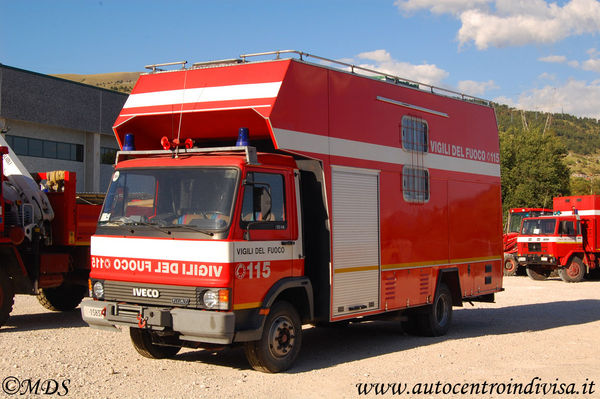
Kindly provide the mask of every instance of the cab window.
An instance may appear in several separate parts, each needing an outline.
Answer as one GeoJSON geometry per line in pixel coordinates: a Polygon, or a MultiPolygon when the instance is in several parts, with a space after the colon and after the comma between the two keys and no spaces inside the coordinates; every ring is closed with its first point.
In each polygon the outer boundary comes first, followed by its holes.
{"type": "Polygon", "coordinates": [[[269,173],[249,172],[246,177],[240,225],[244,229],[270,229],[285,230],[287,227],[287,221],[285,205],[285,194],[284,176],[276,173],[269,173]]]}

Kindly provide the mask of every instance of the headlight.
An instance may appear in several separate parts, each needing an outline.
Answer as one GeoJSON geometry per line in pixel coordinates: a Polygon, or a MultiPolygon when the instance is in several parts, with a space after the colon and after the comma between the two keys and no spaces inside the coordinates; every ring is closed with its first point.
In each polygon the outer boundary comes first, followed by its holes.
{"type": "Polygon", "coordinates": [[[229,289],[207,289],[204,293],[202,297],[205,307],[209,309],[220,310],[229,310],[229,289]]]}
{"type": "Polygon", "coordinates": [[[95,298],[99,299],[103,299],[104,295],[104,287],[102,282],[100,281],[96,281],[93,286],[93,294],[95,298]]]}

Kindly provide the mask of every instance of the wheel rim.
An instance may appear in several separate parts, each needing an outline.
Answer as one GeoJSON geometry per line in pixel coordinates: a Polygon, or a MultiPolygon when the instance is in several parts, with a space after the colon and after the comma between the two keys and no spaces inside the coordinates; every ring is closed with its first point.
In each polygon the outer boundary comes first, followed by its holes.
{"type": "Polygon", "coordinates": [[[578,277],[581,271],[580,265],[576,262],[572,262],[568,268],[567,269],[567,274],[571,277],[573,278],[578,277]]]}
{"type": "Polygon", "coordinates": [[[269,332],[269,345],[270,351],[274,357],[282,358],[288,355],[294,346],[295,340],[295,334],[294,327],[291,320],[287,317],[283,316],[279,316],[273,323],[269,332]]]}
{"type": "Polygon", "coordinates": [[[505,271],[509,273],[514,271],[516,268],[516,263],[513,263],[515,262],[508,260],[510,261],[505,262],[505,271]]]}
{"type": "Polygon", "coordinates": [[[436,315],[435,313],[436,320],[438,325],[442,326],[446,324],[448,320],[449,314],[447,311],[448,302],[448,298],[444,295],[441,295],[436,305],[436,315]]]}

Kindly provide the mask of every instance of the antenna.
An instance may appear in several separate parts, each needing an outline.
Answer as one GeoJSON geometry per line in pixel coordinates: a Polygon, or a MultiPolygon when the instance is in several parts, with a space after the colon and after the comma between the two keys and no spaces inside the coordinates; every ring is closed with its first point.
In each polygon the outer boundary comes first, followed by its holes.
{"type": "MultiPolygon", "coordinates": [[[[180,116],[177,135],[177,141],[179,144],[180,140],[180,135],[183,116],[183,110],[185,98],[185,93],[187,81],[187,78],[188,70],[185,70],[184,75],[184,83],[182,93],[182,99],[180,109],[180,116]]],[[[179,156],[178,155],[179,150],[179,146],[176,146],[175,151],[175,157],[179,156]]]]}

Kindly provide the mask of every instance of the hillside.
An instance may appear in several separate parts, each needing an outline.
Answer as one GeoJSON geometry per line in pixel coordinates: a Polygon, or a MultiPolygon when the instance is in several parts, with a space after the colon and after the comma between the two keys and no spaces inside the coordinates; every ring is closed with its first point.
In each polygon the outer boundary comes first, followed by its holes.
{"type": "Polygon", "coordinates": [[[126,93],[130,93],[134,86],[140,74],[139,72],[114,72],[116,73],[92,74],[87,75],[83,74],[56,74],[51,76],[53,76],[77,82],[126,93]]]}

